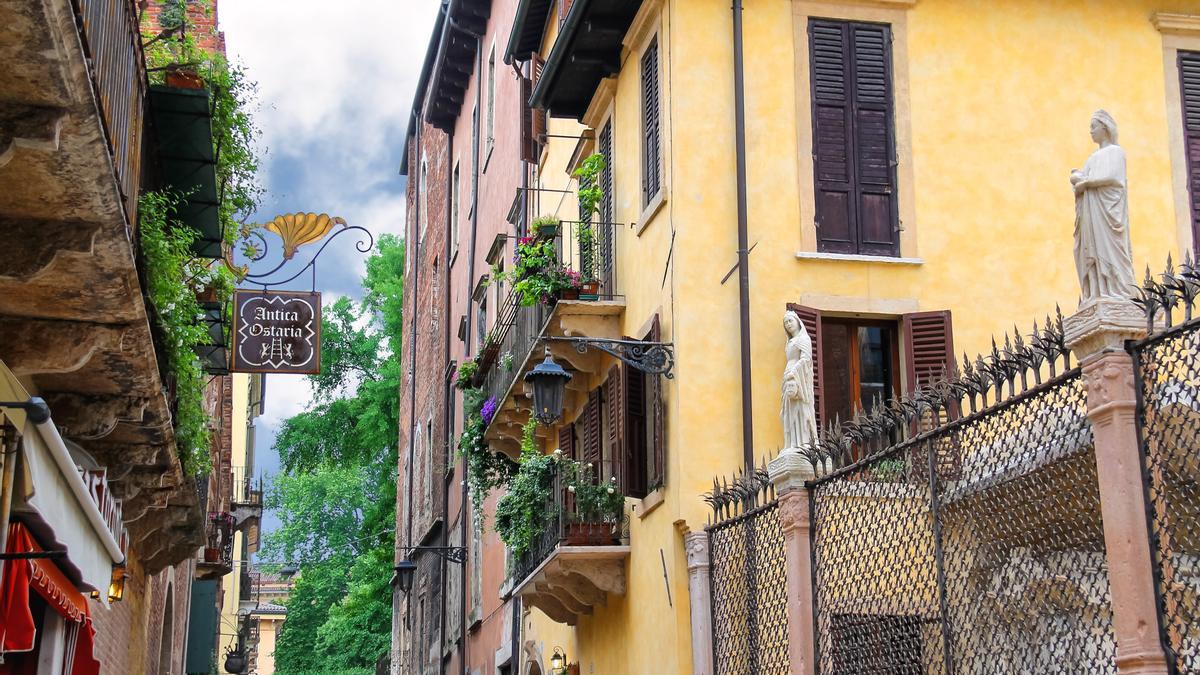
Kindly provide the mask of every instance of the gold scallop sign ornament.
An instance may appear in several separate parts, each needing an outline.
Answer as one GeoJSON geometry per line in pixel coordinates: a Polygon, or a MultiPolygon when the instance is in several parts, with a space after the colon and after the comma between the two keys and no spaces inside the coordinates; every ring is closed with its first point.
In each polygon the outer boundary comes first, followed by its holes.
{"type": "Polygon", "coordinates": [[[339,217],[332,217],[324,213],[296,213],[277,216],[272,220],[264,225],[264,228],[280,236],[283,243],[283,256],[286,261],[292,259],[299,247],[318,241],[326,237],[335,225],[347,226],[346,221],[339,217]]]}

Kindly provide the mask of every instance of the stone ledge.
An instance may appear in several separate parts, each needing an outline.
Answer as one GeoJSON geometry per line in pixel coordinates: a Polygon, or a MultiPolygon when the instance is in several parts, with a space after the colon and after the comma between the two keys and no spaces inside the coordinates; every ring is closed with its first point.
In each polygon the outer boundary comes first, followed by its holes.
{"type": "Polygon", "coordinates": [[[626,588],[625,564],[630,555],[630,546],[560,546],[530,575],[516,584],[513,593],[520,596],[526,603],[540,610],[553,621],[573,626],[577,624],[579,615],[591,614],[594,608],[605,604],[609,593],[624,595],[626,588]]]}

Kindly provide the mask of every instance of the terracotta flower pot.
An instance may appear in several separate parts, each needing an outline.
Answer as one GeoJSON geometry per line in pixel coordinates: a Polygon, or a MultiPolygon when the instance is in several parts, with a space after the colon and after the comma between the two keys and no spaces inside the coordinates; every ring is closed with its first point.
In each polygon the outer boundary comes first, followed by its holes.
{"type": "Polygon", "coordinates": [[[174,69],[168,71],[165,76],[165,84],[169,87],[188,89],[203,89],[205,85],[204,80],[194,71],[186,69],[174,69]]]}
{"type": "Polygon", "coordinates": [[[204,561],[207,563],[215,563],[219,561],[220,555],[220,548],[206,547],[204,550],[204,561]]]}
{"type": "Polygon", "coordinates": [[[599,296],[599,281],[590,281],[583,283],[579,291],[579,298],[583,300],[597,300],[599,296]]]}
{"type": "Polygon", "coordinates": [[[586,522],[584,523],[573,523],[567,524],[565,534],[566,544],[570,546],[592,546],[611,545],[617,542],[613,523],[599,522],[586,522]]]}
{"type": "Polygon", "coordinates": [[[579,290],[574,288],[571,288],[561,291],[561,300],[579,300],[579,290]]]}

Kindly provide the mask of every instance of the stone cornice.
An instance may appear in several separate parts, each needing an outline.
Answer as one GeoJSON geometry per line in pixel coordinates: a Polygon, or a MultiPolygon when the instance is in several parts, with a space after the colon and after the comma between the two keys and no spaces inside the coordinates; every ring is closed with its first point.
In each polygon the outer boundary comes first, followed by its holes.
{"type": "Polygon", "coordinates": [[[1196,37],[1200,37],[1200,15],[1162,12],[1154,12],[1151,17],[1151,22],[1160,33],[1196,37]]]}
{"type": "Polygon", "coordinates": [[[901,9],[908,9],[916,6],[919,0],[805,0],[803,1],[814,3],[852,6],[857,5],[901,9]]]}

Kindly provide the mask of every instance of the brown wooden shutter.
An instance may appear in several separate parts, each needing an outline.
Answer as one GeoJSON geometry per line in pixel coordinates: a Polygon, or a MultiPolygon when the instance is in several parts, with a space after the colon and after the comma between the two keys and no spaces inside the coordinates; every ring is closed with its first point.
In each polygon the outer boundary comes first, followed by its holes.
{"type": "Polygon", "coordinates": [[[822,330],[822,314],[820,310],[793,303],[787,305],[788,310],[796,312],[809,334],[813,348],[813,360],[814,404],[818,429],[822,429],[825,422],[823,387],[821,330],[822,330]]]}
{"type": "Polygon", "coordinates": [[[641,60],[641,75],[643,112],[642,129],[643,134],[642,145],[642,198],[643,206],[647,204],[658,194],[661,180],[660,169],[661,165],[660,150],[660,106],[659,83],[658,44],[656,39],[649,44],[641,60]]]}
{"type": "Polygon", "coordinates": [[[583,420],[581,461],[599,463],[601,459],[602,444],[601,431],[602,418],[601,401],[601,393],[599,388],[591,391],[582,416],[583,420]]]}
{"type": "Polygon", "coordinates": [[[895,256],[898,252],[898,211],[894,154],[894,124],[890,29],[889,25],[812,20],[809,26],[817,235],[821,251],[895,256]]]}
{"type": "Polygon", "coordinates": [[[610,369],[604,388],[604,400],[607,410],[607,427],[605,431],[609,452],[603,458],[603,464],[597,467],[595,474],[601,480],[607,480],[614,475],[623,483],[622,468],[624,464],[623,459],[625,455],[625,417],[624,413],[625,401],[623,381],[625,373],[630,368],[614,365],[610,369]]]}
{"type": "Polygon", "coordinates": [[[562,452],[564,457],[575,459],[574,426],[572,423],[571,425],[564,425],[559,428],[558,439],[558,449],[562,452]]]}
{"type": "MultiPolygon", "coordinates": [[[[521,79],[521,104],[522,118],[520,151],[522,160],[529,163],[537,162],[536,151],[536,142],[533,130],[533,122],[534,110],[529,103],[533,89],[533,79],[523,75],[521,79]]],[[[529,67],[532,72],[533,66],[531,62],[529,67]]]]}
{"type": "Polygon", "coordinates": [[[644,372],[631,368],[625,368],[623,385],[625,398],[625,413],[624,417],[626,446],[623,458],[625,466],[625,489],[628,496],[641,498],[645,496],[648,490],[648,448],[646,443],[647,433],[647,413],[645,405],[645,384],[648,377],[644,372]]]}
{"type": "Polygon", "coordinates": [[[616,295],[614,271],[614,233],[615,227],[611,224],[613,220],[612,168],[613,164],[612,124],[610,120],[604,124],[597,136],[597,151],[605,157],[605,166],[600,176],[600,184],[604,197],[599,207],[599,217],[601,224],[597,233],[598,245],[597,271],[601,284],[601,295],[610,297],[616,295]]]}
{"type": "Polygon", "coordinates": [[[943,311],[921,312],[903,315],[904,335],[907,364],[907,385],[910,391],[934,382],[954,369],[954,352],[950,310],[943,311]]]}
{"type": "Polygon", "coordinates": [[[1188,171],[1188,184],[1191,212],[1190,218],[1193,236],[1193,250],[1200,251],[1200,52],[1188,51],[1180,51],[1178,57],[1181,82],[1181,98],[1184,120],[1184,134],[1188,171]]]}
{"type": "MultiPolygon", "coordinates": [[[[547,114],[544,108],[530,108],[531,128],[531,149],[530,153],[532,157],[530,161],[536,163],[540,157],[541,147],[547,133],[547,114]]],[[[538,54],[533,54],[531,60],[532,79],[530,81],[530,97],[525,97],[525,104],[528,108],[533,89],[540,80],[544,67],[544,62],[538,54]]]]}
{"type": "MultiPolygon", "coordinates": [[[[651,409],[645,412],[649,417],[652,432],[651,441],[652,462],[650,464],[647,480],[647,490],[664,485],[666,481],[665,446],[665,416],[663,408],[661,387],[664,379],[660,374],[645,377],[651,409]]],[[[662,342],[660,317],[656,314],[653,319],[649,339],[654,342],[662,342]]]]}

